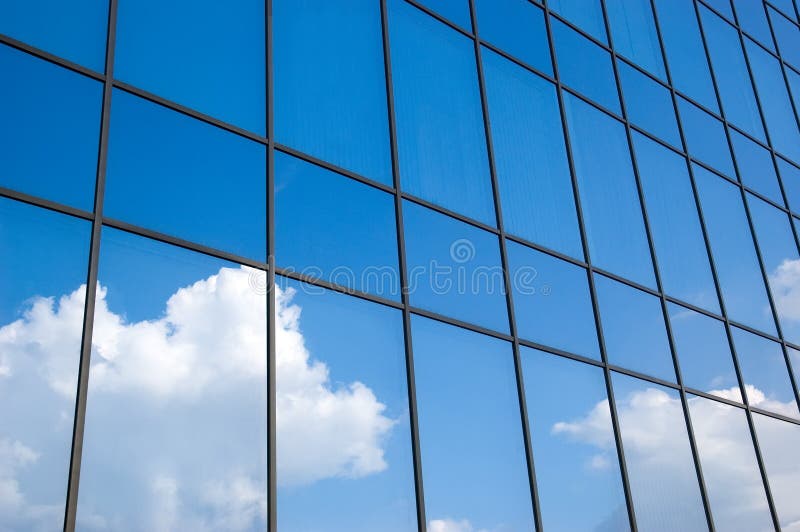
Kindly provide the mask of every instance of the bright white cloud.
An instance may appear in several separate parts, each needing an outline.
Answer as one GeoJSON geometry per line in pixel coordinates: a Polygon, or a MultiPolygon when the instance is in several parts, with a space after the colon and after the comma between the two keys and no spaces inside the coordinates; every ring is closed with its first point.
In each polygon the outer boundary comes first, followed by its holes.
{"type": "Polygon", "coordinates": [[[800,321],[800,260],[796,259],[785,259],[769,277],[770,287],[773,293],[774,300],[778,313],[782,318],[795,321],[800,321]]]}
{"type": "Polygon", "coordinates": [[[489,532],[485,529],[477,530],[473,527],[469,520],[464,519],[458,520],[447,518],[443,519],[434,519],[429,521],[428,528],[429,532],[489,532]]]}

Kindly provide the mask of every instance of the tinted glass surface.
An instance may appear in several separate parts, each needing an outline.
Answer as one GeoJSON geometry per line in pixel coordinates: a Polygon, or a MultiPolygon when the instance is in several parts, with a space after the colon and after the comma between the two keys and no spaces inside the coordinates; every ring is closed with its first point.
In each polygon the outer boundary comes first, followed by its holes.
{"type": "Polygon", "coordinates": [[[800,169],[794,165],[779,157],[776,159],[782,185],[783,185],[789,208],[796,212],[800,211],[800,169]]]}
{"type": "Polygon", "coordinates": [[[687,149],[692,157],[708,165],[730,177],[734,177],[735,173],[727,140],[724,126],[721,121],[683,98],[678,98],[678,105],[680,117],[686,139],[687,149]]]}
{"type": "Polygon", "coordinates": [[[607,36],[604,21],[602,5],[600,0],[551,0],[546,3],[550,9],[598,40],[602,42],[607,42],[607,36]]]}
{"type": "Polygon", "coordinates": [[[471,30],[471,20],[469,4],[469,0],[424,0],[419,3],[443,17],[459,25],[468,30],[471,30]]]}
{"type": "Polygon", "coordinates": [[[665,71],[652,11],[650,0],[609,0],[605,3],[615,51],[624,56],[651,73],[663,79],[665,78],[665,71]]]}
{"type": "Polygon", "coordinates": [[[800,428],[799,426],[758,414],[754,414],[753,418],[765,467],[781,527],[787,530],[800,516],[800,510],[795,503],[797,490],[800,489],[800,468],[795,458],[797,446],[800,445],[800,428]]]}
{"type": "Polygon", "coordinates": [[[784,60],[796,67],[800,66],[800,30],[797,25],[783,16],[775,12],[772,8],[768,8],[772,25],[779,50],[784,60]]]}
{"type": "Polygon", "coordinates": [[[736,131],[730,129],[730,134],[741,182],[745,185],[779,203],[783,203],[781,191],[769,151],[736,131]]]}
{"type": "Polygon", "coordinates": [[[682,146],[673,104],[669,90],[623,61],[617,61],[618,68],[628,120],[633,124],[642,128],[677,147],[682,146]]]}
{"type": "Polygon", "coordinates": [[[769,25],[763,4],[759,2],[755,2],[751,0],[733,0],[733,4],[737,15],[738,22],[744,31],[770,49],[774,48],[769,25]]]}
{"type": "Polygon", "coordinates": [[[490,43],[517,57],[529,65],[545,73],[552,75],[552,67],[545,25],[543,10],[526,0],[477,0],[475,3],[478,15],[480,37],[490,43]]]}

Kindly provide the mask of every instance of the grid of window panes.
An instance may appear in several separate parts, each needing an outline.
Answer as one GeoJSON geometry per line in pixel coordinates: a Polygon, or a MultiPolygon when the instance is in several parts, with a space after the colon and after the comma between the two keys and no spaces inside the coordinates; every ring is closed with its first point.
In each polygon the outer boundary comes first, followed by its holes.
{"type": "Polygon", "coordinates": [[[793,530],[800,521],[800,232],[800,11],[795,0],[309,0],[81,0],[77,2],[0,0],[0,441],[0,529],[11,531],[427,531],[431,532],[793,530]]]}

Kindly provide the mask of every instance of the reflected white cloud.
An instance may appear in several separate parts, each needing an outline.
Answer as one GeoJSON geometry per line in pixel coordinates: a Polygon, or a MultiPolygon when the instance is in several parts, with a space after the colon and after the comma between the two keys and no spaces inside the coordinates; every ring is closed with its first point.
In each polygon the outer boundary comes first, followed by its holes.
{"type": "Polygon", "coordinates": [[[485,529],[476,530],[469,521],[465,519],[457,520],[447,518],[443,519],[434,519],[429,521],[428,528],[429,532],[490,532],[485,529]]]}
{"type": "Polygon", "coordinates": [[[781,318],[796,321],[800,321],[800,260],[796,259],[787,259],[783,261],[769,277],[770,286],[772,290],[775,304],[778,313],[781,318]]]}

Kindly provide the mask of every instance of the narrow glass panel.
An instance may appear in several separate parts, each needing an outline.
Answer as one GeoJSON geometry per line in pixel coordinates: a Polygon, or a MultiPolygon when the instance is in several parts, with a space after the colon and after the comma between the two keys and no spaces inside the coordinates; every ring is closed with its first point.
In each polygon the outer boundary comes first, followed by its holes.
{"type": "Polygon", "coordinates": [[[550,531],[601,530],[629,531],[629,524],[622,485],[603,373],[599,368],[528,348],[520,348],[525,384],[528,417],[531,435],[543,529],[550,531]]]}
{"type": "Polygon", "coordinates": [[[508,322],[503,271],[501,265],[499,242],[495,235],[413,203],[405,201],[403,209],[407,265],[408,288],[412,305],[503,332],[508,332],[508,322]]]}
{"type": "Polygon", "coordinates": [[[349,288],[388,298],[399,299],[400,291],[393,195],[387,193],[281,152],[275,152],[276,265],[349,288]]]}
{"type": "Polygon", "coordinates": [[[776,157],[777,164],[789,207],[793,212],[800,212],[800,168],[779,157],[776,157]]]}
{"type": "Polygon", "coordinates": [[[718,12],[725,18],[733,22],[733,12],[731,2],[731,0],[705,0],[708,5],[709,5],[718,12]]]}
{"type": "Polygon", "coordinates": [[[799,74],[790,68],[784,68],[784,73],[786,74],[789,87],[790,91],[790,95],[793,102],[796,111],[800,106],[800,74],[799,74]]]}
{"type": "Polygon", "coordinates": [[[388,117],[382,45],[380,5],[368,0],[360,0],[344,4],[317,0],[280,0],[273,3],[275,104],[275,135],[277,141],[344,168],[392,186],[391,162],[388,133],[388,117]]]}
{"type": "Polygon", "coordinates": [[[700,397],[689,396],[688,401],[696,444],[715,525],[718,530],[746,530],[756,532],[766,532],[774,530],[770,512],[745,413],[742,409],[700,397]]]}
{"type": "Polygon", "coordinates": [[[739,24],[741,25],[743,31],[747,33],[769,49],[774,50],[774,46],[766,14],[762,2],[750,0],[733,0],[733,4],[735,8],[739,24]]]}
{"type": "Polygon", "coordinates": [[[469,4],[469,0],[421,0],[419,3],[452,22],[470,31],[472,27],[469,4]]]}
{"type": "Polygon", "coordinates": [[[674,108],[669,89],[661,85],[636,69],[630,66],[623,61],[618,61],[618,70],[622,87],[627,115],[631,123],[640,127],[659,137],[663,140],[677,147],[681,147],[681,141],[674,108]]]}
{"type": "Polygon", "coordinates": [[[800,507],[797,503],[797,494],[800,490],[800,463],[797,459],[797,449],[800,449],[800,426],[755,413],[753,417],[762,456],[773,498],[782,530],[790,530],[800,519],[800,507]]]}
{"type": "Polygon", "coordinates": [[[682,375],[683,384],[687,387],[735,401],[742,402],[742,397],[724,324],[716,319],[672,303],[668,303],[668,311],[674,344],[682,375]]]}
{"type": "Polygon", "coordinates": [[[519,335],[528,340],[596,359],[600,359],[594,316],[589,291],[586,269],[512,242],[507,242],[509,269],[514,301],[516,322],[519,335]]]}
{"type": "Polygon", "coordinates": [[[583,254],[558,102],[554,85],[485,48],[482,53],[496,170],[506,231],[547,247],[578,258],[583,258],[583,254]]]}
{"type": "Polygon", "coordinates": [[[748,401],[751,406],[796,418],[800,416],[787,368],[786,361],[780,344],[733,326],[732,330],[736,352],[745,386],[745,391],[748,401]]]}
{"type": "Polygon", "coordinates": [[[404,191],[494,226],[495,218],[473,41],[402,0],[390,0],[392,76],[394,88],[399,163],[404,191]]]}
{"type": "Polygon", "coordinates": [[[746,186],[768,197],[774,201],[782,204],[783,201],[780,188],[770,152],[731,128],[730,134],[741,182],[746,186]]]}
{"type": "Polygon", "coordinates": [[[86,0],[67,2],[60,0],[41,0],[34,2],[27,0],[7,0],[0,3],[0,32],[14,38],[99,72],[104,72],[105,65],[106,34],[108,19],[108,0],[86,0]]]}
{"type": "Polygon", "coordinates": [[[686,139],[687,149],[691,156],[731,177],[736,177],[727,140],[722,122],[710,114],[686,100],[679,97],[678,102],[680,117],[686,139]]]}
{"type": "Polygon", "coordinates": [[[233,3],[204,0],[120,0],[118,6],[114,75],[119,79],[214,117],[262,135],[266,134],[266,91],[265,16],[263,0],[243,0],[233,3]]]}
{"type": "Polygon", "coordinates": [[[614,392],[628,474],[638,528],[642,530],[663,532],[680,530],[685,531],[697,531],[708,530],[703,506],[680,398],[675,390],[620,374],[613,373],[614,392]]]}
{"type": "Polygon", "coordinates": [[[723,297],[729,318],[773,334],[776,332],[767,294],[738,187],[694,164],[693,169],[703,210],[704,219],[723,297]]]}
{"type": "Polygon", "coordinates": [[[716,111],[718,107],[697,19],[694,9],[693,0],[655,0],[656,11],[664,44],[668,66],[676,89],[686,94],[708,108],[716,111]]]}
{"type": "Polygon", "coordinates": [[[594,265],[608,270],[645,285],[653,286],[655,282],[649,250],[643,222],[629,148],[623,125],[605,114],[575,97],[567,94],[565,101],[575,167],[591,257],[594,265]]]}
{"type": "Polygon", "coordinates": [[[729,122],[740,127],[753,136],[764,141],[764,132],[751,82],[737,30],[732,26],[704,7],[699,8],[711,60],[724,111],[729,122]]]}
{"type": "Polygon", "coordinates": [[[112,530],[263,530],[267,525],[267,322],[265,293],[252,283],[262,272],[110,229],[103,232],[83,448],[77,529],[98,529],[98,523],[112,530]]]}
{"type": "Polygon", "coordinates": [[[532,511],[512,349],[510,343],[413,315],[412,324],[420,441],[428,530],[440,532],[471,530],[534,530],[532,511]]]}
{"type": "Polygon", "coordinates": [[[554,19],[552,23],[553,40],[558,63],[560,79],[567,86],[581,93],[617,114],[621,112],[616,83],[614,77],[611,55],[599,46],[561,22],[554,19]]]}
{"type": "Polygon", "coordinates": [[[603,335],[609,363],[666,380],[675,381],[674,367],[665,326],[665,320],[659,299],[647,293],[600,275],[595,275],[595,284],[603,331],[603,335]]]}
{"type": "Polygon", "coordinates": [[[0,295],[0,451],[0,486],[0,530],[62,530],[72,441],[74,404],[77,391],[77,381],[83,323],[90,229],[89,222],[3,198],[0,202],[0,295]]]}
{"type": "Polygon", "coordinates": [[[719,304],[700,222],[685,158],[635,132],[633,137],[639,175],[642,183],[650,227],[660,271],[664,291],[668,294],[714,312],[719,312],[719,304]]]}
{"type": "Polygon", "coordinates": [[[119,90],[115,90],[113,96],[113,111],[111,124],[104,215],[258,260],[266,260],[266,147],[252,141],[119,90]]]}
{"type": "Polygon", "coordinates": [[[601,0],[548,0],[547,2],[549,9],[563,17],[596,39],[607,44],[607,37],[601,0]]]}
{"type": "Polygon", "coordinates": [[[615,51],[663,80],[666,76],[664,65],[653,16],[650,0],[607,0],[605,4],[609,20],[615,51]]]}
{"type": "Polygon", "coordinates": [[[401,311],[278,277],[276,295],[276,356],[278,525],[281,531],[335,530],[361,532],[385,531],[396,532],[416,529],[416,519],[402,319],[401,311]]]}
{"type": "Polygon", "coordinates": [[[778,14],[770,7],[768,9],[779,52],[783,60],[791,64],[796,67],[800,68],[800,29],[797,25],[778,14]]]}
{"type": "Polygon", "coordinates": [[[544,13],[542,9],[526,0],[476,0],[480,38],[517,57],[529,65],[547,74],[553,75],[551,59],[544,19],[544,13]]]}
{"type": "Polygon", "coordinates": [[[96,81],[4,45],[0,45],[0,71],[7,75],[7,81],[0,86],[0,186],[92,211],[99,144],[102,84],[96,81]]]}

